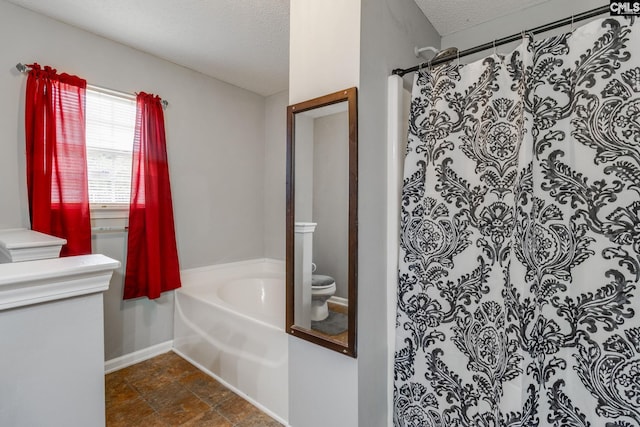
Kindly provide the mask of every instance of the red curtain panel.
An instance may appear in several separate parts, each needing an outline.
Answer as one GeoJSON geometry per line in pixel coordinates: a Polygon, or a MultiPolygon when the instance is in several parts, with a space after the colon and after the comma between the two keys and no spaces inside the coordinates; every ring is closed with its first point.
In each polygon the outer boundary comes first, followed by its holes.
{"type": "Polygon", "coordinates": [[[137,96],[136,123],[133,156],[131,201],[129,219],[128,247],[124,291],[124,299],[128,299],[146,296],[150,299],[158,298],[162,292],[181,287],[178,258],[175,237],[173,212],[167,158],[163,111],[160,97],[140,92],[137,96]]]}
{"type": "Polygon", "coordinates": [[[67,239],[67,244],[62,248],[61,256],[71,256],[91,253],[91,231],[86,161],[85,126],[85,101],[86,81],[78,77],[66,74],[59,74],[49,66],[42,67],[36,63],[29,65],[31,69],[27,78],[26,93],[25,124],[28,196],[32,230],[67,239]]]}

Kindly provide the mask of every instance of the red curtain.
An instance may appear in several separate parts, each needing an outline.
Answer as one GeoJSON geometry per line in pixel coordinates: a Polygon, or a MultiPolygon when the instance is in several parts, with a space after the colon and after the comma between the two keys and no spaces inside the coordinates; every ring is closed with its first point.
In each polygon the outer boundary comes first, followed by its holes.
{"type": "Polygon", "coordinates": [[[67,244],[62,248],[61,256],[81,255],[91,253],[91,231],[86,162],[85,129],[85,99],[86,81],[78,77],[65,74],[57,74],[56,70],[49,67],[42,68],[37,64],[31,64],[26,86],[25,133],[26,138],[27,178],[29,205],[32,229],[37,231],[67,239],[67,244]]]}
{"type": "Polygon", "coordinates": [[[168,169],[163,111],[160,97],[140,92],[137,96],[136,124],[133,157],[131,201],[129,219],[128,248],[124,292],[124,299],[146,296],[150,299],[158,298],[162,292],[175,289],[181,286],[174,227],[173,211],[168,169]]]}

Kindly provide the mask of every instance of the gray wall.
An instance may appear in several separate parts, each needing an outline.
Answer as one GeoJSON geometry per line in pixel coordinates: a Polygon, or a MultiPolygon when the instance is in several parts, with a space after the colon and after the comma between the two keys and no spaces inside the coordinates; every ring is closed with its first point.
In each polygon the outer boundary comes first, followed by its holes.
{"type": "Polygon", "coordinates": [[[103,233],[92,237],[92,249],[94,253],[100,253],[121,261],[121,267],[114,271],[109,288],[104,294],[104,321],[105,361],[173,339],[174,292],[164,292],[160,298],[153,300],[142,298],[131,300],[122,300],[126,250],[126,244],[125,233],[103,233]]]}
{"type": "Polygon", "coordinates": [[[264,171],[265,175],[264,182],[264,257],[281,260],[285,260],[285,233],[286,197],[285,178],[286,170],[285,166],[286,152],[286,110],[288,103],[288,90],[268,97],[265,102],[265,160],[264,171]]]}
{"type": "MultiPolygon", "coordinates": [[[[104,426],[105,416],[105,399],[102,356],[103,349],[101,308],[103,301],[102,294],[93,294],[51,301],[0,311],[0,334],[2,345],[0,353],[0,426],[62,426],[69,427],[104,426]]],[[[36,295],[32,288],[27,295],[36,295]]],[[[80,288],[89,289],[91,285],[85,285],[80,288]]]]}
{"type": "Polygon", "coordinates": [[[294,201],[294,222],[314,222],[313,207],[314,181],[313,182],[314,175],[313,171],[314,165],[314,119],[304,114],[297,114],[295,121],[295,133],[294,138],[295,142],[294,159],[295,166],[294,171],[295,194],[294,201]]]}
{"type": "MultiPolygon", "coordinates": [[[[130,93],[141,91],[156,93],[170,102],[165,114],[170,170],[179,257],[181,268],[187,268],[260,257],[264,257],[265,167],[265,98],[258,95],[48,18],[0,0],[0,50],[3,63],[0,67],[0,204],[0,227],[26,227],[28,223],[24,161],[24,95],[26,78],[13,68],[17,62],[36,62],[85,78],[89,83],[130,93]]],[[[145,299],[122,302],[122,275],[117,273],[105,298],[105,353],[107,360],[172,338],[173,297],[170,293],[153,302],[145,299]]],[[[124,235],[99,235],[94,240],[94,248],[122,261],[124,254],[124,235]]],[[[269,100],[270,112],[276,113],[286,94],[269,100]]],[[[272,193],[277,175],[271,168],[268,182],[272,193]]],[[[269,220],[278,226],[272,212],[269,220]]],[[[280,131],[274,123],[273,136],[280,131]]]]}
{"type": "Polygon", "coordinates": [[[386,203],[384,195],[386,186],[387,94],[387,79],[393,68],[413,66],[417,63],[413,50],[414,46],[440,46],[440,37],[412,0],[362,0],[361,23],[360,78],[359,107],[359,233],[358,346],[359,352],[358,375],[358,406],[359,426],[377,427],[387,425],[387,389],[392,386],[387,379],[387,317],[382,314],[387,312],[386,261],[386,203]]]}

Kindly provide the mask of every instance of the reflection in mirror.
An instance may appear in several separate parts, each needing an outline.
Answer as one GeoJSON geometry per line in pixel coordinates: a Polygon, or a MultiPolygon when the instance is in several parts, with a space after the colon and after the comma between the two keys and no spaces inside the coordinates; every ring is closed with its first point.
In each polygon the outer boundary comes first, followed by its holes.
{"type": "Polygon", "coordinates": [[[352,88],[306,102],[290,106],[288,110],[289,138],[288,142],[287,235],[287,331],[294,335],[355,357],[356,275],[356,220],[357,192],[356,89],[352,88]]]}
{"type": "Polygon", "coordinates": [[[300,250],[295,267],[296,283],[302,283],[300,302],[295,305],[296,325],[315,330],[341,340],[346,344],[347,319],[346,310],[339,310],[340,306],[334,301],[340,301],[345,308],[348,304],[347,284],[348,280],[348,176],[348,122],[347,101],[295,114],[295,227],[296,249],[300,250]],[[311,293],[304,291],[310,289],[311,293]]]}

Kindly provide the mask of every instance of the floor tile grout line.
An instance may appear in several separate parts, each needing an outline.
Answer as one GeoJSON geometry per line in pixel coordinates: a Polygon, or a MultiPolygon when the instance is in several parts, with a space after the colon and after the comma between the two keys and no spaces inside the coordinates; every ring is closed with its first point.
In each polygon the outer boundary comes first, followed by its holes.
{"type": "MultiPolygon", "coordinates": [[[[172,375],[170,384],[175,384],[179,386],[188,392],[192,396],[207,406],[207,410],[196,414],[188,420],[181,424],[182,425],[186,424],[194,420],[196,417],[209,410],[214,410],[218,414],[231,423],[232,422],[221,414],[211,405],[189,387],[179,381],[181,379],[187,376],[189,374],[184,373],[176,376],[172,375]]],[[[154,411],[159,416],[164,420],[165,419],[161,415],[148,400],[144,399],[144,396],[140,393],[141,396],[154,411]]],[[[161,371],[164,366],[160,365],[155,365],[159,367],[153,373],[160,375],[161,371]]]]}
{"type": "Polygon", "coordinates": [[[137,388],[133,384],[129,383],[128,379],[124,378],[125,383],[134,390],[137,394],[139,399],[143,401],[153,412],[153,414],[158,415],[156,416],[163,418],[160,414],[154,407],[137,388]]]}
{"type": "MultiPolygon", "coordinates": [[[[172,375],[170,384],[176,384],[181,387],[198,400],[203,402],[207,407],[211,409],[211,405],[204,401],[190,389],[179,382],[177,377],[173,376],[172,375]]],[[[142,393],[136,390],[140,396],[154,412],[156,414],[164,421],[165,419],[161,414],[142,393]]],[[[180,424],[184,425],[192,421],[199,415],[202,413],[198,413],[191,416],[193,417],[180,424]]],[[[157,369],[152,373],[156,374],[160,374],[159,370],[157,369]]]]}
{"type": "MultiPolygon", "coordinates": [[[[173,352],[168,352],[170,356],[159,359],[150,359],[140,362],[144,370],[140,380],[146,376],[154,376],[163,377],[168,383],[160,386],[157,391],[169,385],[178,386],[182,389],[187,391],[189,396],[194,396],[199,401],[205,404],[206,410],[197,413],[179,425],[184,425],[194,421],[199,416],[210,411],[234,427],[239,427],[252,419],[263,415],[262,411],[222,384],[173,352]],[[240,399],[256,409],[256,413],[235,423],[218,409],[233,397],[240,399]],[[213,403],[209,404],[206,399],[196,392],[194,384],[199,379],[194,379],[193,383],[180,381],[193,373],[200,373],[212,382],[215,388],[211,388],[215,393],[222,391],[225,397],[221,400],[214,400],[211,396],[207,399],[213,403]],[[174,372],[178,369],[178,374],[168,374],[167,370],[175,368],[174,372]],[[192,373],[186,372],[189,368],[194,368],[192,373]],[[177,367],[175,361],[179,362],[177,367]],[[183,363],[187,365],[180,366],[183,363]]],[[[129,374],[114,377],[114,381],[126,385],[134,394],[133,398],[124,400],[130,402],[140,399],[152,412],[145,418],[154,416],[163,423],[169,423],[151,403],[147,393],[144,393],[132,383],[131,377],[136,375],[135,367],[129,374]]],[[[115,398],[105,405],[113,407],[115,398]]],[[[202,384],[204,390],[212,384],[202,384]]],[[[114,375],[116,371],[105,376],[114,375]]],[[[202,392],[202,396],[207,395],[202,392]]],[[[140,375],[140,371],[136,372],[140,375]]]]}
{"type": "MultiPolygon", "coordinates": [[[[153,414],[157,415],[164,423],[164,417],[160,413],[149,400],[135,385],[131,383],[128,377],[124,377],[123,380],[127,385],[135,391],[139,399],[143,401],[153,412],[153,414]]],[[[151,361],[153,368],[152,374],[159,374],[159,366],[151,361]]],[[[178,381],[172,380],[173,383],[178,381]]]]}

